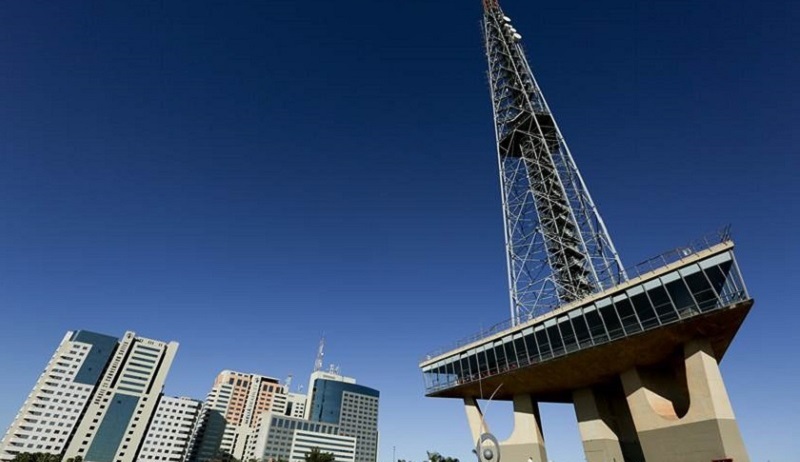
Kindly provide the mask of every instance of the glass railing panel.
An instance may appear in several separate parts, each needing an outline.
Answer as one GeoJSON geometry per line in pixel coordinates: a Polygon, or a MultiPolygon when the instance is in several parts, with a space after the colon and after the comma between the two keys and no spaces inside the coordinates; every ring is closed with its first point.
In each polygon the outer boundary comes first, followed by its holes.
{"type": "Polygon", "coordinates": [[[600,313],[594,305],[593,305],[584,309],[584,317],[589,328],[592,340],[594,344],[598,344],[606,342],[609,340],[609,336],[600,313]]]}
{"type": "Polygon", "coordinates": [[[659,284],[646,291],[647,296],[648,296],[661,323],[664,324],[671,322],[678,319],[678,315],[665,288],[659,284]]]}
{"type": "Polygon", "coordinates": [[[533,328],[528,328],[523,331],[523,338],[529,355],[529,359],[531,363],[537,363],[541,360],[536,343],[535,337],[533,332],[533,328]]]}
{"type": "Polygon", "coordinates": [[[677,311],[682,318],[696,314],[697,310],[694,300],[685,283],[679,276],[675,275],[675,279],[664,286],[674,303],[677,311]]]}
{"type": "Polygon", "coordinates": [[[700,311],[702,312],[710,310],[716,307],[717,303],[717,296],[704,274],[698,268],[698,271],[683,277],[696,302],[700,311]]]}
{"type": "Polygon", "coordinates": [[[486,355],[485,347],[483,346],[477,349],[476,357],[478,366],[477,368],[479,373],[479,377],[484,377],[488,375],[488,363],[486,355]]]}
{"type": "Polygon", "coordinates": [[[504,343],[503,344],[507,360],[507,368],[513,368],[518,366],[518,357],[515,350],[514,345],[512,340],[504,338],[504,343]]]}
{"type": "Polygon", "coordinates": [[[469,362],[465,353],[461,358],[460,363],[461,369],[461,373],[460,377],[461,381],[471,381],[472,373],[469,367],[469,362]]]}
{"type": "Polygon", "coordinates": [[[576,310],[575,312],[570,314],[570,322],[572,323],[572,327],[575,333],[577,344],[578,342],[580,348],[588,347],[593,345],[586,318],[583,314],[583,310],[576,310]]]}
{"type": "Polygon", "coordinates": [[[538,326],[534,332],[539,352],[542,360],[545,360],[552,357],[552,352],[548,338],[543,326],[538,326]]]}
{"type": "Polygon", "coordinates": [[[641,286],[630,290],[628,293],[635,312],[644,330],[656,327],[660,324],[657,318],[655,311],[642,287],[641,286]]]}
{"type": "Polygon", "coordinates": [[[493,350],[496,358],[497,358],[497,370],[504,370],[507,366],[507,359],[505,353],[505,349],[504,349],[502,341],[495,341],[493,350]]]}
{"type": "Polygon", "coordinates": [[[530,363],[529,358],[530,356],[525,344],[523,337],[521,333],[514,335],[514,347],[517,353],[518,363],[520,365],[526,365],[530,363]]]}
{"type": "Polygon", "coordinates": [[[563,316],[559,318],[558,327],[560,331],[563,341],[565,350],[567,353],[575,351],[579,348],[578,341],[575,334],[574,330],[568,316],[563,316]]]}
{"type": "Polygon", "coordinates": [[[626,335],[631,335],[642,331],[642,328],[633,309],[633,307],[626,295],[621,295],[613,298],[613,303],[616,309],[626,335]]]}
{"type": "Polygon", "coordinates": [[[445,384],[449,385],[454,384],[455,380],[455,376],[453,364],[452,362],[448,362],[445,366],[445,370],[446,374],[445,379],[445,384]]]}
{"type": "Polygon", "coordinates": [[[476,350],[472,350],[471,354],[469,354],[467,358],[469,365],[471,376],[474,379],[480,377],[480,369],[478,365],[478,354],[476,350]]]}
{"type": "Polygon", "coordinates": [[[546,328],[546,331],[549,338],[552,350],[554,356],[559,356],[564,353],[564,349],[563,340],[557,326],[554,324],[546,328]]]}
{"type": "Polygon", "coordinates": [[[598,309],[598,310],[607,329],[609,340],[612,340],[623,337],[625,334],[619,317],[613,305],[610,304],[606,306],[598,309]]]}
{"type": "Polygon", "coordinates": [[[491,375],[497,372],[498,366],[497,360],[495,354],[493,345],[487,345],[484,352],[486,356],[487,360],[487,375],[491,375]]]}

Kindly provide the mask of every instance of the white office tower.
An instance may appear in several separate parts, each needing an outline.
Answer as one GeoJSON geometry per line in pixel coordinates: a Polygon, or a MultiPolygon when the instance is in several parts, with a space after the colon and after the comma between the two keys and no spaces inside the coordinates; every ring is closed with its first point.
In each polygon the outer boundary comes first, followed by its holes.
{"type": "Polygon", "coordinates": [[[356,446],[356,437],[341,435],[339,425],[322,422],[311,422],[303,419],[270,413],[263,413],[256,427],[256,437],[253,444],[246,453],[246,460],[266,461],[286,460],[290,462],[303,462],[306,455],[314,448],[318,448],[320,452],[333,454],[337,462],[355,462],[356,446]]]}
{"type": "Polygon", "coordinates": [[[306,394],[292,393],[288,393],[287,398],[287,402],[285,414],[287,416],[299,418],[304,418],[306,406],[307,398],[306,394]]]}
{"type": "Polygon", "coordinates": [[[260,375],[225,370],[219,374],[207,398],[206,403],[192,439],[192,445],[186,460],[193,462],[201,462],[216,458],[232,457],[242,460],[248,447],[251,446],[259,416],[264,412],[285,413],[288,399],[286,388],[278,379],[260,375]]]}
{"type": "Polygon", "coordinates": [[[137,458],[137,462],[180,462],[186,454],[192,433],[201,408],[202,402],[190,398],[161,396],[144,438],[142,446],[137,458]]]}
{"type": "Polygon", "coordinates": [[[83,411],[86,407],[106,364],[116,348],[118,338],[85,331],[70,331],[65,335],[0,443],[0,461],[11,461],[17,453],[45,453],[57,455],[64,451],[83,411]]]}
{"type": "Polygon", "coordinates": [[[137,453],[162,391],[166,377],[178,347],[176,342],[167,343],[139,337],[128,331],[121,340],[105,370],[93,396],[64,455],[65,459],[81,456],[85,462],[132,462],[136,460],[137,453]]]}

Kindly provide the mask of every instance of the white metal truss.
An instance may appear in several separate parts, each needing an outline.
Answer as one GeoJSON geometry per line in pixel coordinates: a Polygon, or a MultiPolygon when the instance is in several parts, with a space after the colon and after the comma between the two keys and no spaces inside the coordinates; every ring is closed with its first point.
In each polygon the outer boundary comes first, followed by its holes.
{"type": "Polygon", "coordinates": [[[525,57],[520,35],[495,0],[484,0],[485,11],[483,25],[495,122],[507,250],[512,323],[516,323],[615,285],[626,279],[619,257],[561,133],[541,92],[525,57]]]}

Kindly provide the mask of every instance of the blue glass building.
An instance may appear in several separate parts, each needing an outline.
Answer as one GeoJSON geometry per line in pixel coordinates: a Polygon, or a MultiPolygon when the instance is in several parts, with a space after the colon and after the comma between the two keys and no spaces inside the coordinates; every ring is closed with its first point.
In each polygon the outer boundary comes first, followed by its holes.
{"type": "Polygon", "coordinates": [[[340,425],[340,435],[356,437],[356,447],[355,462],[375,462],[377,458],[378,434],[378,405],[380,394],[378,390],[361,385],[356,384],[354,380],[345,377],[317,372],[312,377],[310,404],[308,414],[309,420],[340,425]]]}

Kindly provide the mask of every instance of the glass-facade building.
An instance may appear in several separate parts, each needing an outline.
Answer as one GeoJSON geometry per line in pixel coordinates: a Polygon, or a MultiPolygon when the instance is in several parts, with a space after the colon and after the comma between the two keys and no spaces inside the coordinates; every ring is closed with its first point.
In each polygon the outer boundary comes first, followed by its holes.
{"type": "Polygon", "coordinates": [[[379,399],[379,391],[373,389],[366,386],[325,379],[317,379],[314,383],[314,388],[312,392],[312,398],[310,416],[310,420],[339,424],[345,392],[353,394],[368,396],[379,399]]]}
{"type": "Polygon", "coordinates": [[[356,447],[355,462],[373,462],[377,461],[378,437],[378,413],[379,391],[362,385],[344,381],[316,378],[313,382],[310,403],[309,420],[334,424],[338,424],[340,429],[340,435],[356,438],[356,447]]]}

